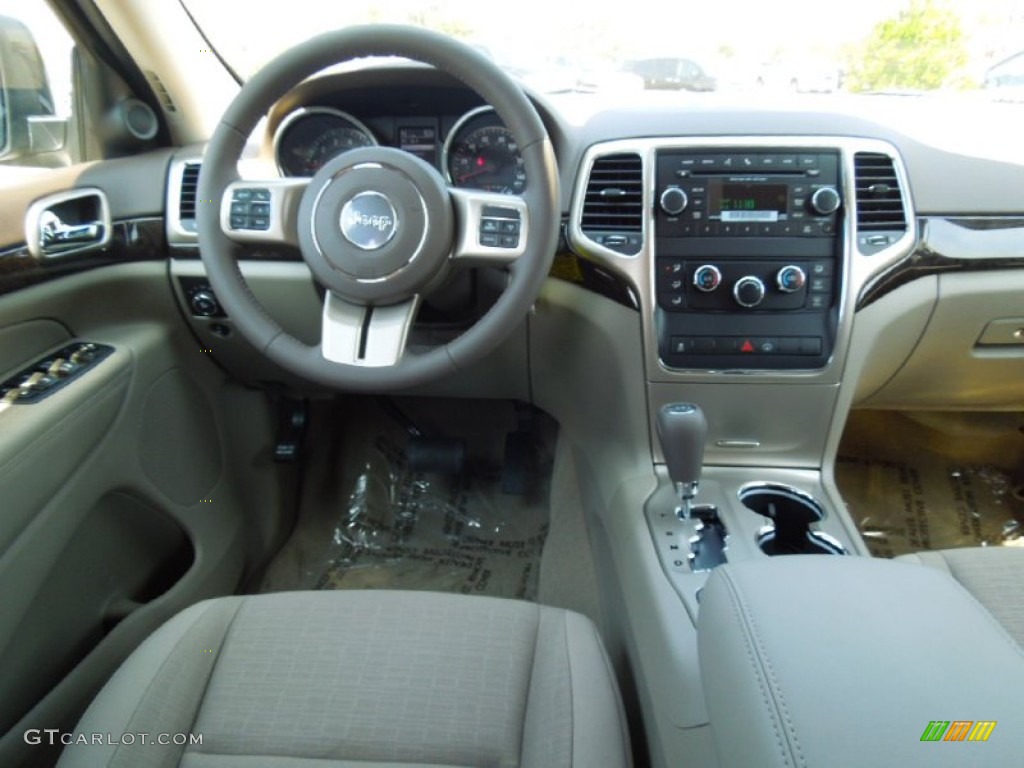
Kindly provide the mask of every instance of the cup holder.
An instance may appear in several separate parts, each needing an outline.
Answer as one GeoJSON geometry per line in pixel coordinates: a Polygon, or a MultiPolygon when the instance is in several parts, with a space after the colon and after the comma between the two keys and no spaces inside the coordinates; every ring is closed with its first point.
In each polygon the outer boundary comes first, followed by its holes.
{"type": "Polygon", "coordinates": [[[823,508],[813,497],[793,487],[780,484],[756,483],[743,487],[739,493],[740,501],[749,509],[771,521],[757,533],[757,542],[762,551],[771,556],[797,554],[846,554],[846,550],[834,538],[810,527],[822,520],[825,515],[823,508]]]}

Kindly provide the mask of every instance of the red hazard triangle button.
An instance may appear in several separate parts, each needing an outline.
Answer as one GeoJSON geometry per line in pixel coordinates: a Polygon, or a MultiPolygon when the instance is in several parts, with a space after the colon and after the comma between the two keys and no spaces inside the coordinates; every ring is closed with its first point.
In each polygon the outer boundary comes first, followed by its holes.
{"type": "Polygon", "coordinates": [[[749,339],[745,339],[740,347],[740,352],[745,353],[751,353],[755,351],[755,347],[749,339]]]}

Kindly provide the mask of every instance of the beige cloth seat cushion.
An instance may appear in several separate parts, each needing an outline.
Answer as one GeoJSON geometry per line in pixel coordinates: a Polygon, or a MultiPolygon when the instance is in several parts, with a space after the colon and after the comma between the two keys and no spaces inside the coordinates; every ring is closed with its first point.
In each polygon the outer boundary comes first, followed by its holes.
{"type": "Polygon", "coordinates": [[[72,745],[64,751],[59,767],[100,766],[211,768],[332,768],[360,766],[579,766],[616,768],[630,764],[628,738],[620,699],[610,666],[593,623],[579,614],[517,601],[427,593],[370,591],[362,592],[300,592],[224,598],[198,603],[166,623],[121,666],[84,715],[75,733],[97,733],[202,734],[202,745],[72,745]]]}
{"type": "Polygon", "coordinates": [[[1020,645],[1024,647],[1024,547],[978,547],[935,551],[926,551],[895,558],[907,562],[915,562],[937,568],[953,576],[1002,624],[1007,631],[1020,645]]]}

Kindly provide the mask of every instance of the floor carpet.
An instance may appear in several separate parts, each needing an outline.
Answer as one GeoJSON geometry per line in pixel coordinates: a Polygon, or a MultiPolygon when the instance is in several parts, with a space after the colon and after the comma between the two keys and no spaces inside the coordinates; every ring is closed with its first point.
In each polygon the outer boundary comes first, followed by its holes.
{"type": "Polygon", "coordinates": [[[396,589],[429,590],[530,599],[537,597],[540,560],[549,524],[548,501],[555,430],[548,424],[534,432],[533,459],[524,494],[504,494],[502,470],[506,433],[518,429],[521,413],[509,403],[404,399],[396,403],[399,414],[375,400],[356,399],[318,412],[310,438],[317,451],[308,464],[297,529],[264,576],[260,591],[303,589],[396,589]],[[419,471],[409,463],[409,435],[404,423],[413,423],[425,434],[464,439],[467,448],[466,471],[456,475],[419,471]]]}
{"type": "Polygon", "coordinates": [[[915,551],[975,546],[1024,546],[1024,417],[1016,414],[905,413],[881,411],[854,411],[849,421],[838,452],[836,471],[837,485],[871,552],[874,556],[891,557],[915,551]]]}

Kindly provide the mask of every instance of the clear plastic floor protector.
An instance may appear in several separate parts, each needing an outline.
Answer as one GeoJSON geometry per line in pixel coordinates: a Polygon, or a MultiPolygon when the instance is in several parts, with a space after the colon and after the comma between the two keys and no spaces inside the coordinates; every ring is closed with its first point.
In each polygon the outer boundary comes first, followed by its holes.
{"type": "Polygon", "coordinates": [[[399,447],[383,435],[376,440],[358,477],[343,515],[336,524],[324,571],[315,587],[323,589],[422,589],[529,599],[536,599],[540,556],[548,528],[546,508],[527,497],[502,495],[500,473],[478,469],[461,477],[411,472],[399,447]]]}
{"type": "Polygon", "coordinates": [[[1024,455],[1024,438],[1011,427],[1003,433],[981,433],[937,436],[933,429],[896,414],[887,421],[877,415],[861,418],[850,440],[845,435],[836,464],[836,481],[850,512],[873,556],[892,557],[917,551],[976,546],[1024,546],[1024,497],[1020,484],[1020,457],[1024,455]]]}

